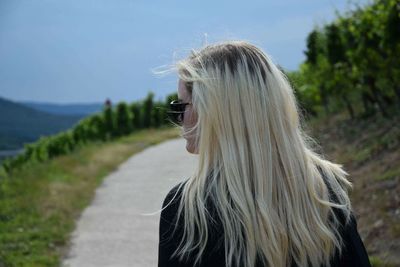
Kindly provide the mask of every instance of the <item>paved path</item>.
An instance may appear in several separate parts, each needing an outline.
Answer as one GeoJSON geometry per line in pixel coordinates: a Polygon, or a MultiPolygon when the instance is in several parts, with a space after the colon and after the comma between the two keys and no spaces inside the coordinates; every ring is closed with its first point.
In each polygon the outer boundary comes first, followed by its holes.
{"type": "Polygon", "coordinates": [[[174,139],[149,148],[135,155],[121,165],[117,170],[106,177],[102,185],[97,189],[95,198],[89,207],[85,209],[72,236],[72,245],[67,257],[63,262],[62,266],[79,267],[103,267],[107,266],[118,267],[148,267],[157,266],[159,214],[151,215],[143,215],[147,213],[153,213],[161,209],[162,202],[170,189],[179,182],[184,180],[192,174],[197,158],[186,151],[184,139],[174,139]]]}

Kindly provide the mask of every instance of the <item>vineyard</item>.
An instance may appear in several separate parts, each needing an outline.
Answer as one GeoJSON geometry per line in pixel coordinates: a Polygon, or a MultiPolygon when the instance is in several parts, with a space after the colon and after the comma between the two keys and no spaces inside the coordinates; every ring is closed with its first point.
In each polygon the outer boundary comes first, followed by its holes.
{"type": "Polygon", "coordinates": [[[16,169],[21,168],[35,162],[43,162],[58,156],[67,154],[79,147],[84,146],[88,143],[98,141],[110,141],[117,138],[128,135],[141,129],[150,128],[158,128],[168,123],[166,116],[166,112],[169,104],[172,100],[177,98],[176,94],[172,94],[166,97],[166,102],[154,102],[154,94],[150,92],[144,100],[135,102],[128,104],[122,101],[113,107],[110,101],[107,101],[104,106],[103,112],[86,117],[78,122],[73,128],[55,135],[42,137],[36,142],[24,145],[24,152],[16,157],[7,159],[3,163],[3,167],[5,172],[9,173],[16,169]]]}
{"type": "Polygon", "coordinates": [[[322,113],[326,115],[335,113],[339,110],[346,109],[351,119],[368,117],[378,112],[385,117],[390,117],[399,113],[400,105],[400,2],[396,0],[376,0],[370,5],[363,7],[355,6],[355,8],[342,15],[338,14],[338,18],[332,23],[315,28],[307,37],[306,59],[295,72],[287,73],[296,90],[297,96],[305,113],[311,116],[315,116],[322,113]]]}

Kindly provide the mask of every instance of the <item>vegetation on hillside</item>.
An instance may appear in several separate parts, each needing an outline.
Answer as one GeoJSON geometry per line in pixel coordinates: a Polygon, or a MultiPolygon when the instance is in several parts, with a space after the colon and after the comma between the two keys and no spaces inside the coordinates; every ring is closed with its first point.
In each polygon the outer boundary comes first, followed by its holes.
{"type": "Polygon", "coordinates": [[[400,2],[396,0],[376,0],[365,7],[356,6],[344,14],[338,14],[336,21],[316,28],[307,36],[306,60],[300,66],[299,70],[286,74],[294,87],[304,117],[308,119],[310,135],[315,136],[321,146],[323,152],[330,160],[343,164],[354,186],[351,196],[354,210],[358,219],[358,229],[367,249],[373,266],[400,266],[399,254],[400,250],[400,94],[400,2]]]}
{"type": "Polygon", "coordinates": [[[20,169],[16,169],[10,174],[6,174],[0,169],[0,217],[0,266],[14,267],[29,266],[60,266],[60,261],[68,247],[69,235],[74,230],[75,222],[81,212],[90,202],[96,189],[106,175],[112,171],[131,156],[149,146],[179,135],[177,129],[169,127],[163,127],[159,129],[146,129],[138,131],[132,134],[109,141],[94,141],[76,149],[68,155],[63,155],[45,162],[32,162],[20,169]]]}
{"type": "Polygon", "coordinates": [[[83,118],[72,128],[54,135],[42,137],[36,142],[24,145],[24,152],[16,157],[7,159],[0,166],[0,266],[58,266],[68,244],[69,233],[73,230],[75,221],[82,209],[88,205],[96,188],[105,176],[134,153],[141,151],[148,146],[179,135],[177,129],[169,127],[166,112],[171,101],[177,98],[176,94],[168,95],[165,102],[153,100],[154,95],[150,92],[144,100],[131,103],[120,102],[113,106],[111,102],[107,102],[102,112],[83,118]]]}
{"type": "Polygon", "coordinates": [[[39,140],[33,143],[24,145],[24,152],[16,157],[7,159],[3,163],[3,167],[7,173],[35,162],[43,162],[61,155],[65,155],[82,146],[95,141],[109,141],[122,136],[128,135],[137,130],[153,127],[157,128],[167,124],[166,113],[170,101],[177,98],[176,94],[172,94],[167,97],[165,102],[153,101],[154,94],[150,92],[144,100],[135,102],[128,104],[124,102],[117,103],[117,106],[112,106],[111,101],[106,103],[102,112],[83,118],[72,128],[54,135],[41,137],[39,140]]]}
{"type": "Polygon", "coordinates": [[[399,256],[400,246],[400,130],[398,117],[386,118],[379,114],[367,118],[355,120],[349,119],[348,114],[342,111],[334,115],[315,117],[307,123],[307,130],[318,142],[320,146],[320,151],[326,158],[342,165],[349,174],[348,179],[354,184],[350,196],[357,221],[360,235],[364,242],[373,267],[383,267],[400,266],[400,260],[399,256]]]}
{"type": "Polygon", "coordinates": [[[376,0],[371,4],[364,7],[357,6],[343,15],[339,15],[334,22],[314,29],[307,37],[306,61],[302,63],[298,71],[287,73],[294,86],[302,107],[307,115],[314,116],[319,113],[332,114],[341,109],[347,110],[349,117],[353,119],[357,117],[368,117],[378,112],[387,118],[399,113],[400,109],[400,4],[398,0],[376,0]]]}

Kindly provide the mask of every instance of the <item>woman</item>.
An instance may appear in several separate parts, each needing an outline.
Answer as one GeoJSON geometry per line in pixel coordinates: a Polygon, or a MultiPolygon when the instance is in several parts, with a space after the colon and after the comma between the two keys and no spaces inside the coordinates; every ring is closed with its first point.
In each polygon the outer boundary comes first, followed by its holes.
{"type": "Polygon", "coordinates": [[[193,176],[173,188],[164,200],[160,223],[159,267],[172,266],[252,266],[370,266],[367,254],[357,231],[357,227],[347,192],[352,185],[346,178],[347,173],[337,164],[327,161],[313,151],[307,142],[311,140],[301,129],[297,106],[293,92],[283,73],[274,65],[268,56],[255,46],[243,41],[232,41],[207,46],[176,64],[179,76],[178,92],[179,100],[171,103],[171,112],[176,122],[183,126],[183,135],[187,141],[186,149],[199,155],[198,165],[193,176]]]}

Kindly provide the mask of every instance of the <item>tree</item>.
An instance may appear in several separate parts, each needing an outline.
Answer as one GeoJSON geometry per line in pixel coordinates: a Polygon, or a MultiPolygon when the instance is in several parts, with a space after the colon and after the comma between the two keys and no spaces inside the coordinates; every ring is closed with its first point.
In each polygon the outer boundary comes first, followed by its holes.
{"type": "Polygon", "coordinates": [[[133,129],[138,129],[142,128],[141,108],[141,103],[139,102],[133,102],[129,107],[130,110],[132,115],[131,123],[133,127],[133,129]]]}
{"type": "Polygon", "coordinates": [[[143,113],[143,126],[146,128],[153,126],[152,116],[153,108],[153,100],[154,94],[151,92],[149,92],[143,103],[142,111],[143,113]]]}
{"type": "Polygon", "coordinates": [[[116,112],[116,132],[118,136],[121,136],[129,134],[132,130],[131,117],[132,117],[129,111],[127,104],[125,102],[121,102],[117,105],[116,112]]]}
{"type": "Polygon", "coordinates": [[[115,127],[114,114],[111,105],[106,105],[103,110],[103,115],[105,128],[105,132],[106,140],[108,140],[114,137],[115,135],[115,127]]]}

